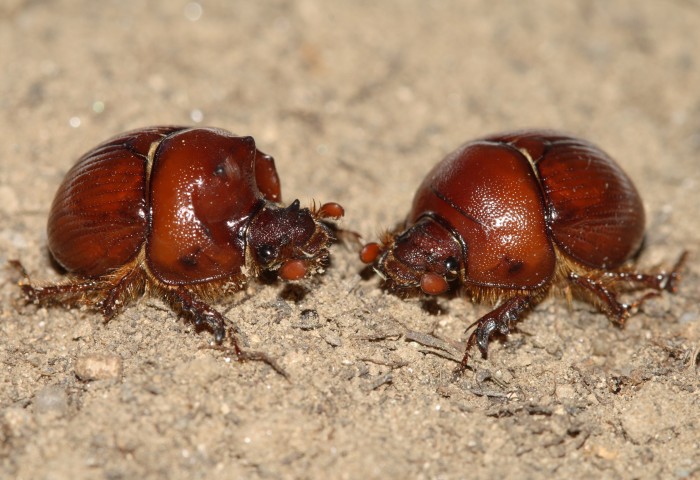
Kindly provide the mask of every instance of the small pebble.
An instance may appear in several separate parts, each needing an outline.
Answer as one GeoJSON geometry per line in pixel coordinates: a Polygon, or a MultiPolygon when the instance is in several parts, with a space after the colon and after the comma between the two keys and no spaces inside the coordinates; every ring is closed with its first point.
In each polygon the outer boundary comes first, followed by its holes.
{"type": "Polygon", "coordinates": [[[314,309],[304,309],[300,314],[300,322],[294,327],[304,330],[313,330],[321,327],[322,325],[320,321],[318,312],[314,309]]]}
{"type": "Polygon", "coordinates": [[[573,386],[569,384],[558,384],[556,387],[556,395],[559,400],[565,399],[569,400],[577,398],[577,393],[573,386]]]}
{"type": "Polygon", "coordinates": [[[122,374],[123,362],[120,356],[113,354],[88,354],[76,358],[74,369],[76,376],[83,381],[102,380],[120,378],[122,374]]]}
{"type": "Polygon", "coordinates": [[[335,333],[332,332],[327,334],[323,335],[324,340],[331,346],[334,347],[338,347],[342,345],[342,342],[340,337],[335,333]]]}

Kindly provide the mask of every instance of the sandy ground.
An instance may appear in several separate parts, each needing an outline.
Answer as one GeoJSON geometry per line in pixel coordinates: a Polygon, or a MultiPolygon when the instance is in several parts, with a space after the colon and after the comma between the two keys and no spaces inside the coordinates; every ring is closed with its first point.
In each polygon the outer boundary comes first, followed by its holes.
{"type": "Polygon", "coordinates": [[[678,295],[655,298],[620,331],[588,304],[548,298],[520,324],[520,332],[492,343],[489,359],[476,358],[463,378],[452,378],[455,363],[429,344],[460,346],[466,326],[488,310],[459,298],[405,301],[380,289],[378,278],[364,276],[355,252],[337,245],[328,273],[298,287],[255,283],[217,305],[238,328],[250,348],[267,352],[290,374],[289,382],[262,363],[237,363],[220,352],[205,348],[212,336],[172,314],[158,299],[144,299],[107,325],[93,311],[24,306],[9,268],[0,273],[0,479],[143,478],[697,478],[700,474],[700,403],[698,377],[700,338],[697,213],[700,199],[700,4],[696,1],[562,1],[242,2],[121,2],[5,0],[0,7],[0,166],[0,263],[19,257],[36,278],[57,280],[46,250],[45,221],[54,190],[77,157],[95,144],[123,130],[154,124],[207,124],[254,136],[260,148],[276,157],[286,201],[337,200],[347,208],[343,226],[370,238],[405,216],[414,190],[431,165],[467,139],[514,127],[559,128],[595,141],[618,159],[642,191],[648,216],[647,246],[638,263],[642,269],[671,264],[684,248],[694,252],[678,295]],[[90,366],[103,363],[102,379],[90,380],[90,366]]]}

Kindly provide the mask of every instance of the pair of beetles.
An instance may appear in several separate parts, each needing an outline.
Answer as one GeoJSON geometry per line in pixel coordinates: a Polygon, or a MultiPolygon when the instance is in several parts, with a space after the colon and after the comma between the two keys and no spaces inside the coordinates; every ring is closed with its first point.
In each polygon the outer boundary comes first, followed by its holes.
{"type": "MultiPolygon", "coordinates": [[[[265,271],[275,271],[283,280],[298,280],[323,269],[337,230],[332,221],[344,216],[344,209],[335,202],[302,209],[298,200],[282,207],[280,183],[272,157],[258,150],[252,137],[240,137],[222,129],[157,126],[123,133],[97,146],[80,158],[67,174],[54,199],[48,221],[48,247],[53,257],[70,275],[66,282],[48,285],[33,284],[18,262],[13,262],[25,275],[20,285],[27,300],[39,303],[55,301],[94,306],[109,320],[136,297],[146,294],[162,298],[176,311],[191,317],[196,325],[207,325],[220,345],[228,334],[225,317],[206,302],[236,290],[265,271]]],[[[638,273],[626,265],[639,251],[643,240],[645,217],[642,202],[631,180],[607,154],[589,142],[550,130],[523,130],[485,137],[462,145],[434,167],[419,186],[407,217],[377,243],[368,243],[360,250],[361,261],[372,265],[390,289],[440,295],[452,287],[462,288],[466,296],[498,305],[476,322],[460,366],[464,369],[475,344],[484,356],[493,333],[508,334],[516,322],[554,288],[576,293],[597,305],[615,324],[622,325],[643,301],[661,291],[675,292],[685,252],[669,272],[638,273]],[[634,303],[622,303],[617,297],[623,291],[643,292],[634,303]]],[[[239,358],[247,358],[232,333],[229,337],[239,358]]]]}

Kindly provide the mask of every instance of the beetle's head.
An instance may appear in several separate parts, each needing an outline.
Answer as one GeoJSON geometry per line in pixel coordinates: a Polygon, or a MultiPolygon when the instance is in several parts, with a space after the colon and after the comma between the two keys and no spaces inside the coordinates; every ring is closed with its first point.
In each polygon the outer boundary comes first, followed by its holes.
{"type": "Polygon", "coordinates": [[[398,289],[413,289],[420,288],[425,294],[438,295],[448,291],[449,282],[461,277],[465,267],[463,250],[460,243],[452,232],[431,216],[425,216],[399,235],[388,234],[381,244],[371,243],[364,246],[359,256],[364,263],[373,264],[375,271],[388,282],[390,287],[398,289]]]}
{"type": "Polygon", "coordinates": [[[257,270],[276,270],[281,278],[288,280],[297,280],[303,278],[307,273],[316,271],[323,267],[328,257],[328,247],[334,240],[332,228],[324,219],[337,219],[344,214],[342,207],[335,203],[326,203],[317,208],[300,208],[300,201],[296,200],[286,208],[269,203],[256,213],[247,229],[247,265],[257,270]]]}

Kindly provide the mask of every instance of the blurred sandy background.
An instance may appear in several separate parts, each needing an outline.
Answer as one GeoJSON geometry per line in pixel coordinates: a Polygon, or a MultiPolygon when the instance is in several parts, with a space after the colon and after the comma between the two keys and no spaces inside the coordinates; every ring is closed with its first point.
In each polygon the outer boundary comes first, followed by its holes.
{"type": "Polygon", "coordinates": [[[641,268],[672,263],[684,248],[695,252],[678,295],[653,300],[620,331],[587,304],[548,299],[521,323],[519,332],[492,344],[488,359],[477,358],[462,379],[452,380],[454,363],[417,341],[417,332],[458,348],[465,327],[489,309],[457,298],[434,302],[404,301],[379,289],[377,278],[363,278],[356,253],[337,245],[327,274],[298,288],[256,284],[218,306],[239,327],[250,348],[267,351],[291,374],[289,382],[261,363],[239,364],[205,347],[212,336],[175,317],[159,300],[146,299],[106,325],[95,312],[22,306],[14,272],[3,268],[0,279],[0,479],[236,478],[688,478],[700,476],[700,406],[698,370],[700,284],[697,263],[700,193],[700,3],[696,1],[404,1],[118,2],[5,0],[0,7],[0,223],[0,263],[19,257],[36,278],[57,279],[46,252],[45,220],[55,189],[76,158],[99,142],[123,130],[154,124],[214,125],[254,137],[261,149],[275,156],[286,202],[339,201],[348,210],[342,225],[370,238],[405,216],[414,190],[431,165],[466,140],[489,133],[520,127],[554,127],[588,138],[612,154],[636,182],[645,199],[649,231],[641,268]],[[92,381],[78,379],[80,364],[105,354],[122,367],[109,378],[92,381]]]}

